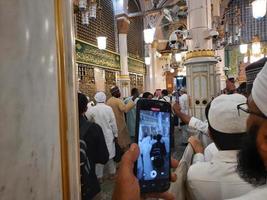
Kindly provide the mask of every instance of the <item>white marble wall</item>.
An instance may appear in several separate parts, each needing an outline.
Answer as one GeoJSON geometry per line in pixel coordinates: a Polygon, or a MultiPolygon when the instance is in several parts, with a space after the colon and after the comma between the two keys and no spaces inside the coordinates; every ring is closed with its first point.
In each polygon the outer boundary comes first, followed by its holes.
{"type": "Polygon", "coordinates": [[[157,88],[156,87],[156,81],[157,83],[156,77],[157,61],[156,53],[157,49],[151,45],[150,52],[150,60],[151,58],[150,65],[150,87],[151,93],[154,93],[157,88]]]}
{"type": "MultiPolygon", "coordinates": [[[[1,90],[0,101],[0,161],[0,200],[32,199],[39,200],[58,200],[62,199],[62,185],[61,166],[60,147],[59,114],[58,82],[57,71],[56,37],[55,30],[54,0],[10,0],[6,1],[0,1],[0,86],[1,90]]],[[[75,71],[73,67],[73,74],[70,74],[72,84],[68,92],[68,98],[72,97],[71,102],[75,101],[74,99],[75,71]]],[[[68,59],[72,61],[71,51],[66,52],[70,54],[68,59]]],[[[76,118],[74,114],[70,119],[75,122],[76,118]]],[[[76,106],[68,100],[68,105],[76,106]]],[[[70,123],[72,127],[76,127],[74,123],[70,123]]],[[[75,135],[75,131],[70,134],[75,135]]],[[[69,66],[71,70],[73,66],[69,66]]],[[[75,158],[72,162],[76,162],[75,158]]]]}

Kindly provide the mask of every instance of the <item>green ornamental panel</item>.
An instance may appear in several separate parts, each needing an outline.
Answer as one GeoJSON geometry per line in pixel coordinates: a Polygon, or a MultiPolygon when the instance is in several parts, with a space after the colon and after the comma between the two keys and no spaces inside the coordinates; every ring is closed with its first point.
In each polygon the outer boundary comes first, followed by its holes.
{"type": "Polygon", "coordinates": [[[141,74],[145,74],[146,72],[145,63],[142,61],[132,58],[128,57],[128,68],[129,72],[141,74]]]}
{"type": "MultiPolygon", "coordinates": [[[[86,64],[99,67],[101,68],[110,69],[118,71],[120,71],[120,55],[117,53],[107,50],[99,50],[96,45],[90,44],[88,43],[79,39],[76,39],[76,61],[77,63],[86,64]]],[[[128,58],[128,69],[130,73],[145,74],[146,72],[145,63],[141,60],[136,59],[129,57],[128,58]]]]}
{"type": "Polygon", "coordinates": [[[76,39],[76,61],[82,63],[84,63],[109,69],[120,70],[120,58],[119,54],[106,50],[100,50],[95,46],[93,45],[80,40],[76,39]]]}

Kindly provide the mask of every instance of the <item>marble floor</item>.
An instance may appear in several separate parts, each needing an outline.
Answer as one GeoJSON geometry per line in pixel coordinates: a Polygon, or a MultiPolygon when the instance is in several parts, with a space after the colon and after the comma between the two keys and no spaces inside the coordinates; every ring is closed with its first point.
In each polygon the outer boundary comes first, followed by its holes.
{"type": "MultiPolygon", "coordinates": [[[[178,128],[175,128],[175,147],[172,151],[172,155],[175,159],[179,160],[181,158],[186,146],[182,145],[181,142],[181,133],[178,128]]],[[[101,193],[101,200],[111,200],[113,188],[114,186],[114,180],[103,179],[105,180],[104,181],[101,185],[102,192],[101,193]]]]}

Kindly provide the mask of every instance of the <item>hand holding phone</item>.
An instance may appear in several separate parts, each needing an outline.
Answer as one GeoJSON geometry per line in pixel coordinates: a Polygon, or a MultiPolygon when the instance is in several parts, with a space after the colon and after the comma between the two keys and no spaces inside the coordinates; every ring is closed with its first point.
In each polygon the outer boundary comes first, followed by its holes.
{"type": "MultiPolygon", "coordinates": [[[[168,192],[158,193],[146,193],[141,195],[140,191],[139,182],[133,172],[133,167],[136,160],[137,160],[140,153],[139,147],[135,144],[132,144],[129,150],[123,155],[118,174],[116,181],[115,187],[113,191],[112,200],[119,200],[123,199],[132,200],[139,200],[149,198],[156,198],[173,200],[175,199],[174,195],[168,192]]],[[[171,161],[171,166],[174,170],[178,165],[178,161],[173,159],[171,161]]],[[[175,182],[177,178],[177,176],[173,173],[171,176],[171,182],[175,182]]]]}
{"type": "Polygon", "coordinates": [[[135,168],[135,172],[139,182],[142,193],[155,192],[163,192],[169,189],[170,183],[170,127],[171,107],[169,103],[167,102],[152,100],[143,99],[138,101],[137,105],[136,128],[136,142],[138,143],[140,150],[140,154],[136,163],[135,168]]]}

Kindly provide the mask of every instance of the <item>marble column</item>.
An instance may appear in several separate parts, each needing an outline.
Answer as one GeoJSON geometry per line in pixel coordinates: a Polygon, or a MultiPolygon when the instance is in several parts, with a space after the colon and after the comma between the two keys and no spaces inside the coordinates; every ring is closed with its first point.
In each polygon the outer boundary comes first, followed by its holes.
{"type": "Polygon", "coordinates": [[[146,65],[146,69],[145,82],[145,91],[148,92],[153,92],[149,89],[151,89],[150,86],[150,68],[151,70],[150,65],[146,65]]]}
{"type": "Polygon", "coordinates": [[[190,35],[189,40],[187,40],[188,48],[189,50],[186,56],[186,60],[185,65],[187,68],[186,72],[187,76],[187,89],[188,93],[191,97],[192,109],[192,115],[193,115],[201,119],[205,119],[204,110],[207,104],[211,99],[217,95],[218,89],[216,81],[217,76],[215,67],[218,60],[215,57],[215,52],[212,48],[212,37],[211,31],[212,27],[211,10],[211,0],[188,0],[188,15],[187,22],[188,28],[190,35]]]}
{"type": "Polygon", "coordinates": [[[151,44],[147,44],[144,46],[145,50],[145,59],[148,57],[149,57],[150,61],[149,59],[149,63],[146,61],[145,61],[146,65],[145,83],[145,91],[149,92],[153,92],[151,90],[151,82],[150,80],[152,76],[151,69],[151,44]]]}
{"type": "Polygon", "coordinates": [[[157,50],[157,41],[153,41],[153,43],[151,44],[147,44],[146,52],[147,51],[148,51],[147,55],[149,55],[150,59],[150,64],[145,67],[147,67],[146,82],[146,91],[148,91],[152,93],[153,94],[157,88],[156,82],[157,62],[157,58],[156,54],[157,50]]]}
{"type": "Polygon", "coordinates": [[[0,103],[0,111],[1,115],[0,124],[1,137],[0,142],[0,200],[28,199],[45,200],[51,199],[62,200],[60,199],[80,200],[79,149],[79,137],[78,130],[76,78],[74,63],[74,43],[72,17],[72,0],[53,0],[45,1],[41,0],[27,1],[11,0],[13,1],[0,1],[0,10],[1,16],[0,25],[1,29],[0,34],[0,86],[1,90],[0,103]]]}
{"type": "Polygon", "coordinates": [[[156,77],[157,63],[157,54],[156,56],[157,49],[157,45],[158,45],[157,41],[153,41],[153,44],[152,42],[150,50],[150,54],[151,62],[150,60],[151,66],[150,64],[151,72],[150,70],[151,74],[150,73],[151,80],[150,78],[151,90],[153,92],[155,92],[156,89],[158,89],[156,84],[157,80],[156,79],[157,75],[156,77]]]}
{"type": "Polygon", "coordinates": [[[122,97],[126,97],[130,96],[130,81],[128,67],[128,58],[127,39],[127,35],[129,28],[130,21],[128,20],[126,15],[118,18],[117,19],[117,25],[119,36],[119,47],[120,59],[121,71],[119,79],[121,89],[122,97]]]}

